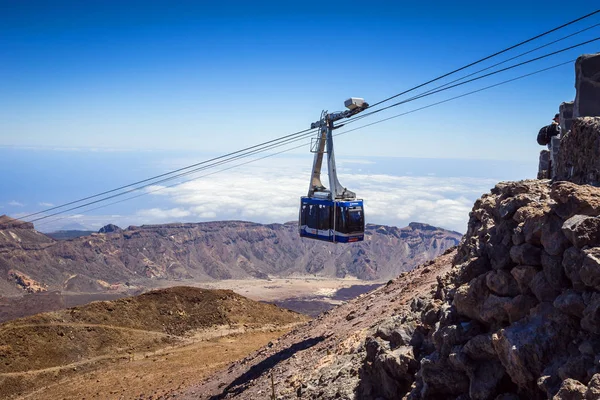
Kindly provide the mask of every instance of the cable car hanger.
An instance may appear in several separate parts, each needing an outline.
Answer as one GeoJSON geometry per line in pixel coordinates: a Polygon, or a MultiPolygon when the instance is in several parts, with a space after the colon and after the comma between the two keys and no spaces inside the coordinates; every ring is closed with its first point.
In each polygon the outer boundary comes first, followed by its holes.
{"type": "Polygon", "coordinates": [[[348,111],[329,113],[323,110],[320,120],[311,124],[311,129],[320,128],[315,144],[311,151],[315,153],[309,188],[307,196],[301,198],[301,205],[299,219],[299,228],[300,236],[337,243],[338,242],[355,242],[364,240],[364,212],[362,199],[357,199],[355,193],[342,186],[337,177],[332,131],[341,126],[334,126],[334,122],[353,116],[368,108],[368,104],[361,98],[349,98],[344,103],[348,111]],[[329,189],[324,186],[321,180],[321,171],[324,153],[327,154],[329,189]]]}

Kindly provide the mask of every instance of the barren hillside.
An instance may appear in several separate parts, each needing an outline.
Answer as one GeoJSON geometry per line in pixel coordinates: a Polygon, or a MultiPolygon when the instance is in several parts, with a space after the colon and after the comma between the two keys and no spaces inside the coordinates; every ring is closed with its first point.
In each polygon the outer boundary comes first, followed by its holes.
{"type": "MultiPolygon", "coordinates": [[[[217,338],[229,333],[247,334],[256,340],[252,332],[277,331],[307,320],[304,316],[269,304],[259,303],[225,290],[212,290],[184,287],[176,287],[168,289],[149,292],[139,296],[110,301],[98,302],[57,312],[42,314],[5,323],[0,326],[0,397],[31,393],[47,384],[74,380],[82,374],[100,373],[110,364],[109,370],[116,367],[116,362],[130,362],[135,359],[177,348],[181,351],[201,339],[217,338]]],[[[196,353],[196,358],[208,364],[212,361],[196,353]]],[[[175,371],[169,371],[172,379],[175,371]]]]}

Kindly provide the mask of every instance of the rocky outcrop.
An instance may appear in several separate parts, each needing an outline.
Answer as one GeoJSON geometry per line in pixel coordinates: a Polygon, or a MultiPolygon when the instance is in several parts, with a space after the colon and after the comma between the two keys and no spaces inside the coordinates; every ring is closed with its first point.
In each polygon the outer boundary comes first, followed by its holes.
{"type": "Polygon", "coordinates": [[[580,184],[589,184],[598,185],[600,182],[600,117],[585,117],[574,120],[571,129],[561,140],[560,149],[555,169],[555,173],[557,180],[566,180],[580,184]]]}
{"type": "MultiPolygon", "coordinates": [[[[596,390],[600,372],[595,356],[599,350],[600,312],[600,189],[563,182],[548,185],[537,180],[512,183],[501,183],[475,203],[465,235],[454,259],[452,272],[440,279],[435,295],[418,307],[422,317],[415,323],[426,335],[415,352],[420,368],[413,382],[403,382],[403,387],[412,384],[411,390],[398,391],[394,397],[378,391],[369,397],[420,399],[446,398],[477,399],[516,398],[538,399],[549,398],[586,398],[587,393],[596,390]],[[436,307],[446,312],[431,316],[429,310],[436,307]]],[[[380,344],[394,349],[393,342],[380,344]]]]}
{"type": "Polygon", "coordinates": [[[600,53],[594,54],[584,54],[577,58],[575,65],[575,82],[576,96],[574,102],[562,102],[559,107],[561,135],[553,137],[549,144],[551,165],[548,165],[547,154],[541,151],[537,179],[567,180],[582,184],[587,183],[597,186],[599,181],[598,170],[598,138],[600,134],[599,118],[588,119],[587,117],[600,117],[600,53]]]}
{"type": "Polygon", "coordinates": [[[16,219],[11,218],[6,215],[0,215],[0,229],[7,229],[11,228],[24,229],[28,229],[30,230],[34,228],[33,224],[28,222],[24,222],[16,219]]]}
{"type": "Polygon", "coordinates": [[[108,224],[100,229],[98,232],[99,233],[118,233],[124,231],[121,228],[113,224],[108,224]]]}
{"type": "MultiPolygon", "coordinates": [[[[41,233],[34,230],[33,224],[18,220],[2,215],[0,218],[0,271],[2,270],[3,262],[3,256],[10,254],[16,251],[30,251],[41,250],[53,245],[56,242],[51,238],[41,233]]],[[[5,271],[7,273],[8,269],[15,268],[15,266],[6,266],[5,271]]],[[[3,277],[0,273],[0,279],[3,277]]]]}
{"type": "Polygon", "coordinates": [[[133,226],[124,230],[114,225],[108,225],[89,236],[56,241],[36,231],[31,226],[3,218],[5,229],[0,229],[0,283],[3,279],[8,287],[16,287],[8,271],[16,270],[51,290],[102,291],[105,287],[96,283],[100,281],[108,282],[107,287],[115,284],[129,282],[135,285],[154,286],[156,280],[195,280],[265,278],[276,276],[315,274],[332,277],[355,276],[362,279],[387,279],[435,257],[459,242],[460,234],[424,224],[414,223],[405,228],[367,224],[364,242],[343,246],[299,238],[296,223],[264,225],[241,221],[133,226]]]}

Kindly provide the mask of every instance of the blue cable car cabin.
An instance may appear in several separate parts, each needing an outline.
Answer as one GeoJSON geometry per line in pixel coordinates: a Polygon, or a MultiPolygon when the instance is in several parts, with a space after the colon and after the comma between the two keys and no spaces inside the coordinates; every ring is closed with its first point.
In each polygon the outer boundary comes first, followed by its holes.
{"type": "Polygon", "coordinates": [[[299,226],[300,236],[315,239],[331,242],[348,243],[362,241],[364,240],[364,215],[363,202],[360,198],[348,201],[340,200],[333,200],[305,197],[301,197],[300,218],[300,222],[299,226]]]}

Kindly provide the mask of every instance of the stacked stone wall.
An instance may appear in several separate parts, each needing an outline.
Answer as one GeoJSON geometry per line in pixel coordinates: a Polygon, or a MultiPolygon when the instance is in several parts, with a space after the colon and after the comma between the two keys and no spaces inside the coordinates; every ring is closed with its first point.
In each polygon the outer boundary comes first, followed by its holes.
{"type": "Polygon", "coordinates": [[[569,181],[580,184],[585,184],[600,185],[600,117],[585,117],[575,119],[570,131],[562,137],[557,161],[554,167],[554,171],[556,179],[569,181]]]}
{"type": "MultiPolygon", "coordinates": [[[[569,180],[574,182],[595,184],[599,182],[598,175],[598,158],[592,153],[597,152],[597,147],[591,147],[592,151],[586,151],[584,146],[591,142],[596,145],[594,135],[598,134],[598,125],[590,127],[580,120],[578,129],[579,133],[572,135],[567,149],[563,150],[564,140],[553,139],[551,143],[551,166],[547,169],[541,153],[537,179],[550,179],[569,180]],[[562,159],[561,166],[557,166],[560,157],[562,159]],[[596,132],[588,136],[590,130],[596,132]]],[[[580,55],[575,62],[575,84],[576,94],[574,102],[564,102],[560,104],[559,109],[561,132],[561,138],[567,137],[574,128],[573,124],[577,118],[590,117],[600,117],[600,53],[580,55]]]]}

